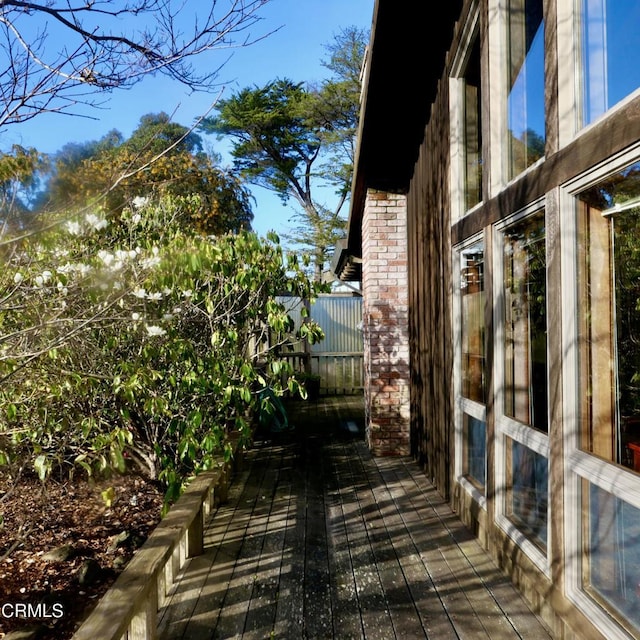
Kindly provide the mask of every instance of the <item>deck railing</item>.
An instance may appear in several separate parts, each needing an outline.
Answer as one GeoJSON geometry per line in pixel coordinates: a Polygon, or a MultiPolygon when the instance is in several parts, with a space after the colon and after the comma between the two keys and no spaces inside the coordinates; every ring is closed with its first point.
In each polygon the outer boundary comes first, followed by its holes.
{"type": "Polygon", "coordinates": [[[346,394],[358,392],[364,389],[364,360],[362,352],[320,352],[311,354],[311,372],[321,376],[321,393],[328,394],[346,394]]]}
{"type": "Polygon", "coordinates": [[[364,389],[364,363],[363,352],[294,352],[282,354],[282,358],[286,359],[292,366],[295,371],[305,371],[305,362],[309,360],[310,373],[319,375],[321,379],[320,392],[324,395],[334,394],[338,395],[356,393],[364,389]]]}
{"type": "Polygon", "coordinates": [[[232,461],[220,464],[217,469],[201,473],[191,483],[131,560],[117,579],[73,636],[72,640],[158,640],[158,612],[164,605],[177,578],[187,559],[202,554],[203,546],[204,525],[214,507],[226,498],[231,475],[242,461],[242,452],[235,438],[234,443],[235,452],[232,461]]]}

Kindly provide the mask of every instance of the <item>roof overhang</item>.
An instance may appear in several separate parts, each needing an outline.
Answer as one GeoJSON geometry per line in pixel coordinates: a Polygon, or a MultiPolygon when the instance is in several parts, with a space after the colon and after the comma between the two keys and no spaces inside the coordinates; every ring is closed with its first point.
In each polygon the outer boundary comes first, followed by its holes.
{"type": "MultiPolygon", "coordinates": [[[[361,258],[361,225],[366,193],[369,188],[396,193],[407,193],[426,126],[444,67],[446,53],[450,47],[454,25],[461,12],[462,0],[451,0],[433,5],[413,0],[376,0],[364,73],[362,100],[352,187],[347,239],[343,250],[354,258],[361,258]]],[[[348,272],[335,271],[339,278],[348,280],[348,272]]],[[[340,264],[348,265],[349,261],[345,257],[340,264]]]]}
{"type": "Polygon", "coordinates": [[[361,258],[349,251],[346,238],[337,242],[335,247],[331,264],[331,271],[338,276],[339,279],[346,282],[353,282],[360,281],[362,277],[361,258]]]}

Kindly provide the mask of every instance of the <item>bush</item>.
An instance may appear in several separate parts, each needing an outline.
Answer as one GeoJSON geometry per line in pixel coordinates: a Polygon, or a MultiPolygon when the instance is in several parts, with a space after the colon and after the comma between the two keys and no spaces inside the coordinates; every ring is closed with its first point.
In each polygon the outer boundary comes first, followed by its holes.
{"type": "MultiPolygon", "coordinates": [[[[173,198],[132,211],[126,210],[116,221],[94,213],[60,225],[59,229],[15,247],[0,278],[4,294],[0,312],[0,402],[5,412],[0,427],[0,464],[10,471],[30,464],[42,479],[54,472],[72,473],[79,469],[90,475],[134,466],[164,483],[169,501],[176,497],[187,478],[214,465],[220,454],[230,455],[227,437],[230,430],[239,430],[243,438],[250,437],[250,421],[260,390],[268,387],[281,394],[287,386],[293,393],[299,388],[286,363],[276,358],[277,344],[294,324],[276,297],[286,293],[309,298],[316,292],[295,257],[285,257],[275,234],[264,240],[249,232],[212,238],[181,227],[181,207],[192,206],[188,199],[173,198]]],[[[311,321],[303,327],[310,340],[322,339],[322,331],[311,321]]]]}

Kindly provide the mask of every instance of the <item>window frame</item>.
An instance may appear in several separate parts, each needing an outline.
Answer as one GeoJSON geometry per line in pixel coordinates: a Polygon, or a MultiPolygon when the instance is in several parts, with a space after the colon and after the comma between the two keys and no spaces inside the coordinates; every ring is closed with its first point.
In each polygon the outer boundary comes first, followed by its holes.
{"type": "MultiPolygon", "coordinates": [[[[489,9],[487,27],[489,68],[500,73],[491,77],[486,93],[488,100],[488,110],[491,124],[485,144],[485,152],[490,158],[488,163],[485,199],[490,199],[511,184],[518,181],[544,163],[545,155],[527,167],[520,174],[510,177],[510,153],[505,141],[508,131],[508,72],[507,63],[509,52],[508,32],[509,28],[509,11],[508,0],[496,0],[489,9]]],[[[543,17],[545,24],[544,29],[548,28],[546,11],[543,17]]],[[[547,73],[547,63],[545,50],[545,76],[547,73]]],[[[545,121],[548,116],[545,103],[545,121]]],[[[571,0],[557,0],[566,2],[571,0]]]]}
{"type": "MultiPolygon", "coordinates": [[[[480,53],[482,57],[479,4],[477,1],[469,14],[461,35],[461,43],[451,66],[451,74],[449,78],[449,96],[451,156],[450,168],[451,186],[451,220],[453,224],[466,215],[482,205],[485,198],[483,186],[480,187],[482,197],[480,201],[467,210],[466,206],[467,184],[466,149],[465,91],[466,85],[464,74],[476,40],[480,42],[480,53]]],[[[480,145],[479,153],[482,164],[486,166],[485,149],[485,143],[480,145]]],[[[482,132],[483,109],[481,103],[480,108],[481,121],[478,126],[482,132]]],[[[482,176],[482,184],[486,182],[482,176]]]]}
{"type": "Polygon", "coordinates": [[[588,513],[583,513],[583,480],[640,510],[640,482],[636,473],[620,464],[606,460],[581,448],[580,433],[580,394],[579,325],[578,304],[580,300],[577,232],[578,228],[578,194],[640,159],[640,142],[627,150],[610,158],[560,186],[560,211],[564,213],[560,218],[562,290],[565,309],[571,311],[562,313],[562,389],[564,401],[563,438],[564,462],[565,514],[563,523],[566,585],[565,589],[568,599],[585,614],[604,635],[612,640],[630,640],[634,636],[624,629],[608,609],[582,587],[584,554],[582,533],[588,513]]]}
{"type": "MultiPolygon", "coordinates": [[[[627,94],[622,98],[616,102],[607,106],[606,104],[602,105],[602,112],[587,122],[586,111],[588,100],[586,96],[586,69],[584,63],[582,35],[583,17],[582,9],[585,0],[576,0],[575,8],[576,14],[575,24],[577,25],[575,34],[577,41],[576,53],[578,57],[576,63],[579,70],[579,96],[577,116],[579,127],[584,128],[603,119],[609,113],[618,106],[625,103],[634,96],[638,95],[640,91],[640,87],[627,94]]],[[[603,74],[605,78],[608,72],[606,60],[602,60],[603,74]]],[[[613,85],[607,79],[604,93],[606,94],[613,85]]],[[[607,38],[606,33],[601,34],[602,42],[606,42],[607,38]]],[[[604,55],[608,56],[612,53],[607,49],[604,55]]],[[[604,31],[608,28],[608,24],[605,24],[604,31]]],[[[606,6],[602,11],[606,13],[606,6]]],[[[607,0],[601,0],[603,3],[607,0]]]]}
{"type": "MultiPolygon", "coordinates": [[[[454,373],[453,377],[455,404],[454,408],[455,440],[454,472],[456,479],[461,486],[483,510],[487,510],[486,488],[489,481],[489,471],[487,461],[487,456],[489,448],[488,428],[485,433],[485,481],[484,492],[468,478],[464,470],[464,453],[466,449],[464,438],[464,413],[487,424],[487,406],[462,396],[462,295],[460,287],[461,277],[461,259],[463,251],[482,241],[485,254],[485,267],[489,266],[486,259],[487,253],[487,234],[483,231],[466,239],[453,248],[452,275],[455,283],[452,313],[453,319],[453,333],[454,373]]],[[[485,270],[485,284],[490,272],[485,270]]],[[[486,389],[487,400],[491,389],[486,389]]],[[[484,305],[488,304],[487,298],[484,305]]]]}
{"type": "Polygon", "coordinates": [[[584,76],[582,41],[582,0],[556,0],[556,20],[558,55],[558,97],[559,143],[560,148],[564,147],[576,137],[600,124],[631,101],[640,95],[640,87],[607,109],[600,115],[588,123],[584,123],[585,100],[583,88],[584,76]]]}
{"type": "MultiPolygon", "coordinates": [[[[494,519],[496,523],[508,537],[515,542],[547,578],[551,576],[550,554],[552,533],[551,520],[551,482],[547,487],[547,529],[546,550],[542,550],[507,514],[507,489],[510,480],[507,473],[508,439],[514,440],[545,458],[550,470],[550,452],[549,435],[504,414],[505,391],[504,342],[505,337],[504,318],[504,270],[503,266],[504,232],[507,228],[541,211],[545,212],[546,197],[542,197],[521,210],[496,223],[494,227],[492,251],[493,255],[492,276],[494,294],[493,307],[494,338],[493,357],[493,369],[495,428],[494,442],[495,450],[494,467],[496,494],[494,519]]],[[[548,256],[548,235],[545,231],[545,255],[548,256]]],[[[547,400],[547,420],[550,425],[550,406],[547,400]]],[[[548,269],[548,265],[545,270],[546,288],[548,293],[548,269]]],[[[547,367],[549,364],[549,345],[547,340],[547,367]]],[[[548,308],[548,294],[545,301],[548,308]]],[[[547,388],[549,383],[549,376],[547,376],[547,388]]]]}

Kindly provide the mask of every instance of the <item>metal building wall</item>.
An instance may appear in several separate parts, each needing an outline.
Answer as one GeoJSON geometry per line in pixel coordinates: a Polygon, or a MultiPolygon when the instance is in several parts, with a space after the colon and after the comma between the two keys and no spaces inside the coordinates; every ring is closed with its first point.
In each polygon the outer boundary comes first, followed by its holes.
{"type": "MultiPolygon", "coordinates": [[[[310,357],[311,372],[321,376],[321,389],[323,393],[352,393],[364,389],[363,364],[362,297],[334,295],[320,295],[310,306],[310,317],[321,326],[325,334],[325,339],[319,343],[310,346],[310,357]]],[[[298,328],[302,322],[303,301],[299,299],[283,297],[278,300],[284,303],[298,328]]],[[[292,345],[291,361],[297,369],[300,365],[300,356],[304,350],[304,345],[300,342],[292,345]]]]}

